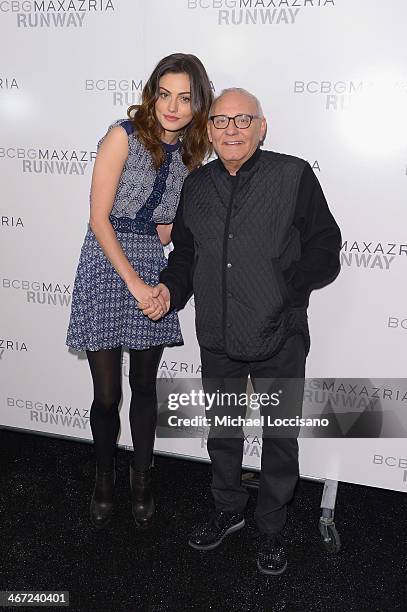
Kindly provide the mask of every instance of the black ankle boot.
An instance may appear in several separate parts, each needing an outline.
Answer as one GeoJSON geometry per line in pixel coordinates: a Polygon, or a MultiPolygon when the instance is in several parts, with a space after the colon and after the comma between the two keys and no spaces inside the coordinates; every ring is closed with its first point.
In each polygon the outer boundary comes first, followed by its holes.
{"type": "Polygon", "coordinates": [[[149,527],[153,517],[155,509],[155,504],[152,496],[151,477],[151,467],[145,471],[136,471],[131,464],[130,467],[130,481],[131,491],[132,513],[137,526],[143,528],[149,527]]]}
{"type": "Polygon", "coordinates": [[[96,468],[96,479],[90,506],[90,517],[93,524],[96,528],[104,528],[111,520],[113,512],[113,504],[115,477],[115,469],[108,472],[103,472],[96,468]]]}

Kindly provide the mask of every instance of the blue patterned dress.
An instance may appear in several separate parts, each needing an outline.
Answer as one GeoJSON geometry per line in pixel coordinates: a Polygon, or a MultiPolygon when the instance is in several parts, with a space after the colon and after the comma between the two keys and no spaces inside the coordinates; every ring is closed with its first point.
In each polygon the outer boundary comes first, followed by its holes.
{"type": "MultiPolygon", "coordinates": [[[[104,254],[95,236],[89,226],[82,248],[73,290],[71,314],[66,343],[70,347],[80,351],[107,349],[123,346],[133,349],[145,349],[159,345],[181,344],[183,341],[176,312],[171,312],[158,321],[152,321],[138,309],[136,300],[104,254]]],[[[175,215],[183,182],[187,174],[187,170],[182,161],[179,143],[172,145],[163,144],[165,151],[165,161],[158,171],[154,168],[151,156],[138,139],[131,121],[124,120],[113,123],[109,129],[119,125],[124,128],[128,136],[129,153],[120,178],[110,218],[113,228],[127,258],[142,280],[149,285],[156,285],[159,281],[159,274],[166,264],[163,248],[156,230],[156,223],[171,223],[175,215]]]]}

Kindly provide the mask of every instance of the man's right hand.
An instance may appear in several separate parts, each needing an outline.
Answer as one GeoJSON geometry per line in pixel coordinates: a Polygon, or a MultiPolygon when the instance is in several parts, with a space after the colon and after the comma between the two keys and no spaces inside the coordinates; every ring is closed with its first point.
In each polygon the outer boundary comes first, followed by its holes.
{"type": "Polygon", "coordinates": [[[153,303],[144,305],[140,303],[140,307],[143,313],[144,314],[154,321],[159,319],[167,313],[169,309],[170,305],[170,294],[168,288],[162,283],[160,283],[152,289],[152,295],[153,303]]]}

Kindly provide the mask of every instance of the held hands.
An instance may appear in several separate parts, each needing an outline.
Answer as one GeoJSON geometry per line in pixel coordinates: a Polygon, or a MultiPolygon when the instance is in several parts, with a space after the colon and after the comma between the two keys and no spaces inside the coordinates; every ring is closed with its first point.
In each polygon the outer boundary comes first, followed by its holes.
{"type": "Polygon", "coordinates": [[[168,312],[170,305],[170,294],[168,288],[164,284],[160,283],[152,289],[149,301],[139,303],[139,307],[146,316],[155,321],[159,319],[168,312]]]}
{"type": "Polygon", "coordinates": [[[152,304],[152,295],[153,287],[145,283],[139,278],[136,282],[128,283],[127,285],[128,289],[138,303],[139,308],[141,304],[152,304]]]}
{"type": "Polygon", "coordinates": [[[160,283],[155,288],[143,282],[139,277],[136,280],[132,279],[127,285],[128,289],[135,299],[136,299],[138,308],[147,316],[154,321],[158,320],[168,312],[170,304],[170,295],[166,286],[160,283]]]}

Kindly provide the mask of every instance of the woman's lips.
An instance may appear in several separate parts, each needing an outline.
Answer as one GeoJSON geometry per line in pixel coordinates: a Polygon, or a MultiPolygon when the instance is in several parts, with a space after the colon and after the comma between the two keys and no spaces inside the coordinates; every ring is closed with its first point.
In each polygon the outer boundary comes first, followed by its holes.
{"type": "Polygon", "coordinates": [[[178,117],[174,116],[164,115],[164,118],[168,121],[169,121],[173,122],[178,120],[178,117]]]}

